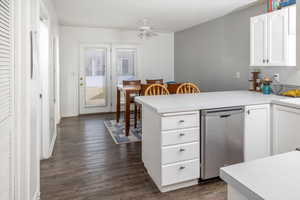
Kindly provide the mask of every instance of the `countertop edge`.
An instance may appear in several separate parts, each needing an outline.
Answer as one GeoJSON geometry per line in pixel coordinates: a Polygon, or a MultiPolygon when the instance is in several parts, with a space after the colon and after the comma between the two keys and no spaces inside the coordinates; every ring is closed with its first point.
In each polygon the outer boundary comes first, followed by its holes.
{"type": "Polygon", "coordinates": [[[297,109],[300,109],[300,105],[292,103],[282,101],[278,100],[272,100],[271,104],[280,105],[280,106],[284,106],[297,109]]]}
{"type": "MultiPolygon", "coordinates": [[[[219,103],[214,103],[210,104],[206,99],[203,104],[201,103],[196,104],[192,104],[190,100],[190,104],[186,104],[182,103],[182,105],[169,105],[165,102],[160,105],[157,105],[157,102],[148,99],[144,99],[144,97],[135,97],[135,101],[138,103],[143,104],[141,105],[146,106],[155,112],[159,114],[170,113],[177,113],[189,111],[202,110],[212,109],[219,108],[224,108],[240,106],[250,106],[266,104],[275,104],[287,106],[296,108],[300,108],[300,104],[299,106],[290,104],[291,103],[281,102],[280,100],[288,98],[286,97],[275,96],[270,98],[270,96],[264,99],[261,95],[260,97],[259,95],[257,99],[254,98],[257,98],[252,96],[257,94],[255,93],[245,93],[246,91],[229,91],[227,92],[219,92],[220,95],[226,95],[227,101],[219,103]],[[233,95],[238,94],[238,97],[241,97],[241,95],[245,95],[246,100],[236,101],[228,101],[228,94],[230,94],[230,92],[232,92],[233,95]],[[248,100],[247,97],[251,97],[248,100]]],[[[207,94],[209,95],[218,94],[218,92],[208,92],[207,94]]],[[[213,95],[212,98],[216,98],[213,95]]]]}
{"type": "Polygon", "coordinates": [[[220,171],[220,178],[224,181],[229,185],[233,187],[239,191],[242,194],[249,199],[254,200],[266,200],[260,196],[256,193],[241,183],[226,172],[225,170],[221,168],[220,171]]]}

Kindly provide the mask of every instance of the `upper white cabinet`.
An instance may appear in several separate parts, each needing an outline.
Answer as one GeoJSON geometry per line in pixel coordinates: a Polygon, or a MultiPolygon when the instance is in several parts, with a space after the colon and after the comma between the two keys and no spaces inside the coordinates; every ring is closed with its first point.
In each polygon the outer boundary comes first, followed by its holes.
{"type": "Polygon", "coordinates": [[[244,160],[249,161],[258,159],[266,157],[271,155],[271,151],[270,120],[270,104],[265,105],[245,106],[245,121],[244,144],[244,160]]]}
{"type": "Polygon", "coordinates": [[[251,19],[251,65],[257,65],[261,66],[266,64],[267,52],[267,20],[268,22],[266,14],[261,16],[255,17],[251,19]]]}
{"type": "Polygon", "coordinates": [[[263,15],[251,18],[251,61],[250,66],[296,66],[296,36],[295,32],[296,28],[296,13],[295,6],[291,6],[291,7],[276,11],[263,15]]]}
{"type": "Polygon", "coordinates": [[[295,149],[300,147],[300,109],[297,109],[283,106],[279,106],[275,105],[274,107],[273,114],[274,119],[273,120],[273,154],[277,154],[284,153],[295,150],[295,149]]]}

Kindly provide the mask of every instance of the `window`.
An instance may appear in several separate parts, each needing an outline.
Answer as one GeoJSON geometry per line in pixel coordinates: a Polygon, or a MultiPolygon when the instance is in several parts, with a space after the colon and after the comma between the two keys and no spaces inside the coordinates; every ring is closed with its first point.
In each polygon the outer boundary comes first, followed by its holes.
{"type": "Polygon", "coordinates": [[[123,80],[130,80],[135,79],[136,71],[137,49],[117,49],[116,53],[117,61],[117,71],[118,83],[121,84],[123,80]]]}

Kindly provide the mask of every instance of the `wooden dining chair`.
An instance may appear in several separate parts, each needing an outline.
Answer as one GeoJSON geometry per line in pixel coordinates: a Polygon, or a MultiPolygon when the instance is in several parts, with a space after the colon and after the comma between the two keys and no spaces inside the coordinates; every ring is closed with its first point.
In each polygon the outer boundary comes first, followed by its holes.
{"type": "Polygon", "coordinates": [[[170,83],[172,84],[167,84],[167,89],[169,90],[170,94],[176,94],[178,87],[182,84],[180,83],[170,83]]]}
{"type": "MultiPolygon", "coordinates": [[[[135,112],[134,119],[134,127],[137,128],[137,121],[140,120],[141,120],[141,106],[142,108],[141,104],[140,104],[136,102],[135,103],[135,110],[134,114],[135,112]]],[[[150,84],[141,84],[140,96],[145,96],[145,92],[148,87],[152,85],[150,84]]]]}
{"type": "Polygon", "coordinates": [[[177,90],[176,94],[185,94],[200,93],[200,89],[195,84],[191,83],[184,83],[180,85],[177,90]]]}
{"type": "Polygon", "coordinates": [[[146,80],[146,83],[149,84],[163,84],[163,81],[165,80],[161,79],[153,79],[149,80],[146,80]]]}
{"type": "Polygon", "coordinates": [[[164,95],[168,95],[170,94],[166,86],[165,86],[161,84],[151,84],[146,90],[145,92],[145,96],[151,96],[164,95]]]}
{"type": "MultiPolygon", "coordinates": [[[[123,86],[140,86],[141,84],[141,80],[123,80],[123,86]]],[[[130,96],[130,99],[126,99],[125,101],[130,101],[130,104],[134,104],[135,109],[134,110],[134,118],[136,118],[137,114],[138,116],[136,105],[134,99],[134,97],[139,95],[139,93],[135,93],[137,94],[132,94],[134,95],[130,96]]]]}
{"type": "MultiPolygon", "coordinates": [[[[140,95],[143,96],[147,96],[164,95],[169,95],[169,92],[167,88],[162,84],[141,84],[141,88],[140,95]]],[[[137,127],[137,123],[138,119],[141,119],[141,106],[140,104],[136,102],[135,105],[135,110],[134,125],[135,129],[137,127]]]]}
{"type": "Polygon", "coordinates": [[[131,85],[135,86],[136,85],[141,85],[141,80],[123,80],[123,86],[127,86],[131,85]]]}

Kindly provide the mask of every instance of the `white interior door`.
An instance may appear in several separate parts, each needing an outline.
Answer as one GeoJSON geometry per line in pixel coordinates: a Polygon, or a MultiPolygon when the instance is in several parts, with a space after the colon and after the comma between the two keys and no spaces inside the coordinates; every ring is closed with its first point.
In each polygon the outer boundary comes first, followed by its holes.
{"type": "MultiPolygon", "coordinates": [[[[122,84],[123,80],[133,80],[137,79],[138,59],[138,47],[134,45],[112,45],[112,97],[113,103],[112,101],[113,109],[111,110],[115,111],[116,109],[116,86],[122,84]]],[[[121,98],[121,102],[124,103],[124,95],[122,95],[121,98]]]]}
{"type": "Polygon", "coordinates": [[[52,84],[53,84],[51,79],[52,73],[51,66],[49,62],[49,52],[50,47],[49,40],[49,34],[48,21],[45,19],[39,21],[39,60],[40,82],[41,90],[42,108],[41,113],[42,111],[41,118],[42,125],[41,142],[41,159],[50,157],[50,150],[51,136],[54,132],[52,123],[51,116],[54,111],[52,105],[51,94],[52,84]]]}
{"type": "Polygon", "coordinates": [[[80,90],[79,93],[80,109],[80,114],[85,114],[107,112],[111,112],[111,80],[110,49],[110,45],[83,45],[81,48],[81,60],[79,82],[79,86],[80,90]]]}

